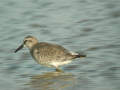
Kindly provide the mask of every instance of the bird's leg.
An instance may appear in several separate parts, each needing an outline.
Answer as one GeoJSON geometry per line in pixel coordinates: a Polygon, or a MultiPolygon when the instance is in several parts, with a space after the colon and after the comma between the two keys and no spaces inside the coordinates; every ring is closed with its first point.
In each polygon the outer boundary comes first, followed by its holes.
{"type": "Polygon", "coordinates": [[[56,66],[56,71],[59,72],[64,72],[62,70],[57,67],[56,66]]]}

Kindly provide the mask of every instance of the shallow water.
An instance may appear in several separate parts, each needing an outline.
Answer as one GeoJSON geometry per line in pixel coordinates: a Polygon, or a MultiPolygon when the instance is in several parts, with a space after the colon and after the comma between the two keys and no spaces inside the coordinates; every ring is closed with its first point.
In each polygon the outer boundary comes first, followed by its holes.
{"type": "Polygon", "coordinates": [[[120,90],[120,47],[120,0],[58,0],[0,0],[0,37],[1,35],[0,42],[0,82],[0,90],[74,90],[116,90],[120,90]],[[40,65],[35,62],[30,55],[28,50],[24,49],[17,53],[14,53],[14,50],[21,44],[23,39],[28,35],[32,35],[36,37],[41,41],[51,42],[52,43],[56,43],[62,45],[70,50],[81,52],[87,54],[87,58],[76,59],[71,64],[60,67],[65,73],[58,73],[52,68],[48,68],[40,65]]]}

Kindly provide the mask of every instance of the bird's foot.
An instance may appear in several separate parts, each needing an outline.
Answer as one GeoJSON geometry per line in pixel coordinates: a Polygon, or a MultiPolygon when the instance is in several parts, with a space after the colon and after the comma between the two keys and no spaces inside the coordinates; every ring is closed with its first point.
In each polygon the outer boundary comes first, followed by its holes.
{"type": "Polygon", "coordinates": [[[56,67],[56,72],[63,72],[61,69],[57,68],[56,67]]]}

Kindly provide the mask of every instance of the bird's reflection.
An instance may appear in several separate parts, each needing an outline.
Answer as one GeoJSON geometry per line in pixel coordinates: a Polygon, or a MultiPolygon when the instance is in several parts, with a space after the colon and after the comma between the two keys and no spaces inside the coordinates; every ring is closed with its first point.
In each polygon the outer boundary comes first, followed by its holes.
{"type": "Polygon", "coordinates": [[[74,75],[62,72],[47,72],[49,73],[44,73],[46,74],[32,76],[30,81],[29,84],[26,85],[30,85],[33,90],[35,89],[36,90],[62,90],[68,87],[72,87],[75,83],[75,79],[74,75]]]}

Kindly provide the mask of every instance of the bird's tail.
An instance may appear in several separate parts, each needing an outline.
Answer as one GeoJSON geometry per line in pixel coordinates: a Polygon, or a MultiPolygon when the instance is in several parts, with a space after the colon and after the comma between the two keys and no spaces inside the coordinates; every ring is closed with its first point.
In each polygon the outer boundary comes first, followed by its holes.
{"type": "Polygon", "coordinates": [[[86,57],[88,55],[77,53],[72,53],[74,52],[71,53],[73,58],[79,58],[86,57]]]}
{"type": "Polygon", "coordinates": [[[86,55],[84,54],[77,54],[79,55],[74,55],[74,58],[79,58],[86,57],[86,55]]]}

